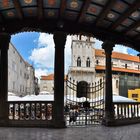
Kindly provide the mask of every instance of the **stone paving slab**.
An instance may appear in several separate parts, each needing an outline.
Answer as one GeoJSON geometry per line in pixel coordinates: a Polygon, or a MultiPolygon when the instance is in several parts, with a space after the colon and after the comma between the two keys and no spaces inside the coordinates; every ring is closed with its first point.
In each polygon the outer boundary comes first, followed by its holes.
{"type": "Polygon", "coordinates": [[[113,127],[97,126],[77,127],[73,127],[62,129],[57,129],[39,128],[11,128],[13,127],[8,128],[4,127],[0,127],[0,140],[140,140],[140,124],[137,124],[133,125],[117,127],[113,127]]]}

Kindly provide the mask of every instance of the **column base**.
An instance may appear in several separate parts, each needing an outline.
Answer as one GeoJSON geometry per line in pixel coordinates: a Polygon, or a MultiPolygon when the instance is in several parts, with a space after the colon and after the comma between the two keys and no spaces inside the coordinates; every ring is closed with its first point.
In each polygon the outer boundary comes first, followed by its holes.
{"type": "Polygon", "coordinates": [[[105,117],[102,121],[102,125],[107,126],[115,126],[115,120],[106,120],[105,117]]]}
{"type": "Polygon", "coordinates": [[[105,116],[102,121],[102,125],[109,126],[114,126],[115,125],[114,114],[115,113],[109,112],[105,112],[105,116]]]}
{"type": "Polygon", "coordinates": [[[0,127],[3,126],[8,126],[8,120],[6,119],[0,118],[0,127]]]}
{"type": "Polygon", "coordinates": [[[56,128],[66,128],[66,122],[61,120],[55,120],[53,123],[53,127],[56,128]]]}

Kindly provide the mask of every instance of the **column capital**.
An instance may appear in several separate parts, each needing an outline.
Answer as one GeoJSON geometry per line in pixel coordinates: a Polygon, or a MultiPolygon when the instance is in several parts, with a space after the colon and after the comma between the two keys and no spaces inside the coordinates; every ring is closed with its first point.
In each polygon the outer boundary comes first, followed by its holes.
{"type": "Polygon", "coordinates": [[[9,44],[11,37],[11,35],[7,33],[0,33],[0,49],[4,48],[8,49],[9,48],[9,44]]]}
{"type": "Polygon", "coordinates": [[[61,46],[65,46],[66,38],[67,36],[65,32],[57,31],[55,33],[54,31],[53,40],[54,38],[55,47],[59,46],[63,47],[61,46]]]}
{"type": "Polygon", "coordinates": [[[113,49],[113,48],[115,45],[115,43],[111,41],[110,41],[106,40],[108,41],[103,42],[102,47],[105,51],[105,53],[112,53],[113,49]]]}

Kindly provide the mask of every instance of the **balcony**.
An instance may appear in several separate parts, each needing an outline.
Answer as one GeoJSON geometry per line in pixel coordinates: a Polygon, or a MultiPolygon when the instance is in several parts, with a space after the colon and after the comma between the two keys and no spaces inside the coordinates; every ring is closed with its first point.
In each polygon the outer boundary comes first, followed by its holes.
{"type": "Polygon", "coordinates": [[[73,66],[69,67],[69,72],[89,72],[94,73],[95,71],[95,67],[82,67],[73,66]]]}

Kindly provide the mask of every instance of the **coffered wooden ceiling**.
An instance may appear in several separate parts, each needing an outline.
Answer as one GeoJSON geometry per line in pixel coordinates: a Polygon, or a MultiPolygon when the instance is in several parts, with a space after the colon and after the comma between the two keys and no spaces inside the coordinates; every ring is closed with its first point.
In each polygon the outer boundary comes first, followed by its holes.
{"type": "Polygon", "coordinates": [[[100,40],[104,41],[105,40],[112,40],[117,44],[121,44],[129,46],[139,51],[140,51],[140,45],[139,47],[140,39],[140,0],[0,0],[0,32],[7,32],[13,34],[24,31],[35,31],[52,33],[58,30],[67,32],[69,34],[77,34],[81,33],[82,34],[93,35],[100,40]]]}

